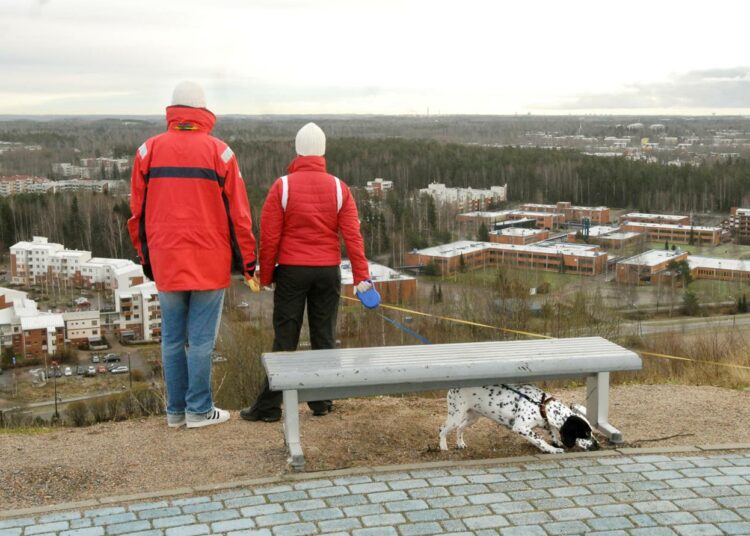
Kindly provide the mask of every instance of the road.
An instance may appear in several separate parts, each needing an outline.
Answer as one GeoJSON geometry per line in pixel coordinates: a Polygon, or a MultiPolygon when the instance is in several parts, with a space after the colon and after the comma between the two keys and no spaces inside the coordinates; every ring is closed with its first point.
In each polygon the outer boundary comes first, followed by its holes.
{"type": "Polygon", "coordinates": [[[690,333],[708,330],[725,329],[750,329],[750,314],[744,314],[742,315],[732,315],[716,316],[704,318],[688,318],[680,317],[672,319],[635,322],[630,322],[623,324],[623,331],[640,335],[648,335],[667,332],[690,333]]]}

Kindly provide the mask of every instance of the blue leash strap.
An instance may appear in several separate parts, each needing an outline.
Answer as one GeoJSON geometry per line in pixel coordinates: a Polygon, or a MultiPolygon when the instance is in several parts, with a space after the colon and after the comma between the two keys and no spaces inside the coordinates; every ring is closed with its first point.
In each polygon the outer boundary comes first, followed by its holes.
{"type": "Polygon", "coordinates": [[[382,314],[383,313],[378,313],[379,316],[399,329],[416,338],[424,344],[432,344],[429,340],[410,329],[401,323],[382,314]]]}

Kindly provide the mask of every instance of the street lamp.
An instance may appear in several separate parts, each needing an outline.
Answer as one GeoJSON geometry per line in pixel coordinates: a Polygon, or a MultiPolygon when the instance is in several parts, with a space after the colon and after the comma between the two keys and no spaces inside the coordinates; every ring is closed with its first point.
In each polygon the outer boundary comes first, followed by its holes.
{"type": "Polygon", "coordinates": [[[54,400],[55,412],[53,418],[54,422],[59,422],[60,416],[59,417],[58,406],[57,383],[57,371],[59,370],[59,366],[58,362],[53,360],[52,365],[54,381],[54,400]]]}

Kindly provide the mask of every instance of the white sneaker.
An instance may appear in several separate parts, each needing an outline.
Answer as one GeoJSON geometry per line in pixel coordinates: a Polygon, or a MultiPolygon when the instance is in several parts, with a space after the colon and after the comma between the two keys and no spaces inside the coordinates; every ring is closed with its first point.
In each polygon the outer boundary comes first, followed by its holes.
{"type": "Polygon", "coordinates": [[[194,415],[188,414],[186,418],[186,424],[187,428],[195,428],[207,426],[224,423],[229,420],[230,414],[228,411],[219,409],[215,407],[205,415],[194,415]]]}
{"type": "Polygon", "coordinates": [[[178,428],[186,424],[185,414],[167,414],[167,419],[168,427],[173,428],[178,428]]]}

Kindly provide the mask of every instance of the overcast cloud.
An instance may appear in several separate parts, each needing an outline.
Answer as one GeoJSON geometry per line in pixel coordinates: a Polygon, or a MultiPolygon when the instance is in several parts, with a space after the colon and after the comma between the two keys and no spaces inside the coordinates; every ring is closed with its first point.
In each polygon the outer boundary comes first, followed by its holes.
{"type": "Polygon", "coordinates": [[[58,113],[159,114],[168,102],[172,87],[181,79],[193,79],[205,85],[210,107],[219,113],[488,113],[552,113],[624,111],[750,113],[750,99],[745,22],[750,10],[745,4],[720,0],[693,6],[680,2],[633,0],[626,4],[581,0],[570,4],[543,0],[521,2],[412,0],[367,2],[352,0],[161,0],[2,0],[0,10],[0,114],[58,113]]]}

